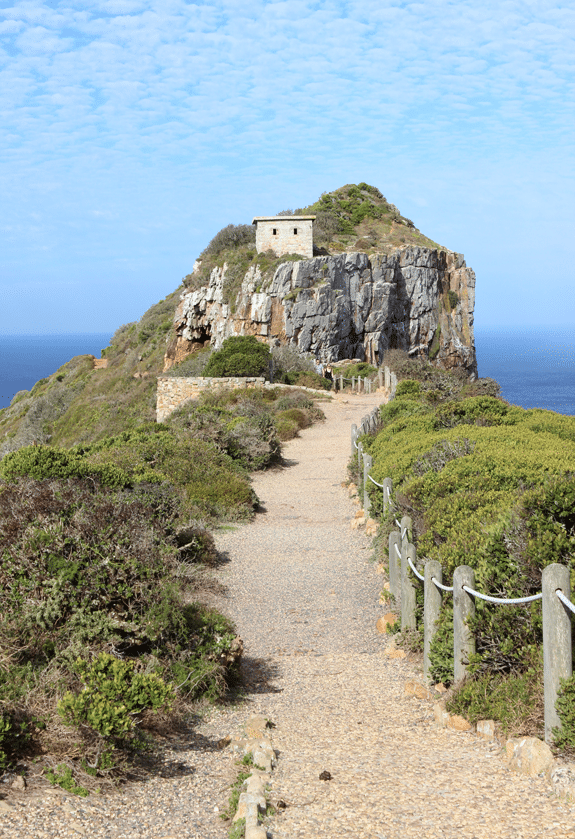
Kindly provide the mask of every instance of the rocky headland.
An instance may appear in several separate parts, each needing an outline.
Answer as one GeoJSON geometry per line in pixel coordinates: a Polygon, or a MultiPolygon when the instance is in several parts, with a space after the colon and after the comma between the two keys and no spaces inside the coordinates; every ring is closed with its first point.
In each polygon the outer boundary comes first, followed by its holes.
{"type": "MultiPolygon", "coordinates": [[[[226,294],[227,262],[213,267],[205,284],[183,292],[175,314],[174,331],[165,356],[164,371],[178,363],[200,346],[209,343],[218,348],[225,338],[234,335],[255,335],[273,345],[290,344],[303,352],[310,352],[326,362],[355,357],[377,365],[387,349],[405,349],[410,355],[423,357],[446,369],[461,367],[472,376],[477,376],[473,329],[475,274],[466,264],[463,255],[447,250],[409,246],[384,253],[348,252],[282,263],[272,271],[265,272],[256,264],[249,265],[234,300],[226,294]]],[[[201,271],[201,264],[197,262],[191,279],[201,271]]]]}

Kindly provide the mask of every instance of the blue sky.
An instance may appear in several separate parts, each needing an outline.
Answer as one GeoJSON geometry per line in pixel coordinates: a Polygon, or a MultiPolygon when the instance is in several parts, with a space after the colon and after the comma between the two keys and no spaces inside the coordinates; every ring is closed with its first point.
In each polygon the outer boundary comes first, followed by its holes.
{"type": "Polygon", "coordinates": [[[147,307],[176,288],[210,238],[225,224],[312,203],[322,192],[362,180],[374,185],[428,236],[463,254],[477,275],[476,327],[570,324],[574,322],[573,264],[575,95],[575,7],[542,0],[428,0],[424,3],[377,0],[263,2],[242,0],[190,3],[179,0],[25,0],[14,4],[0,0],[0,331],[4,333],[107,331],[140,317],[147,307]]]}

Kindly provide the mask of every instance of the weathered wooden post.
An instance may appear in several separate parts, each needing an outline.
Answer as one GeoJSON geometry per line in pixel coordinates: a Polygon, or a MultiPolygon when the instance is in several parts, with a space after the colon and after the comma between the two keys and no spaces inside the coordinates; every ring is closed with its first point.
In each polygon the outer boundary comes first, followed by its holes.
{"type": "Polygon", "coordinates": [[[400,584],[401,537],[399,531],[393,531],[389,536],[388,545],[389,543],[389,575],[390,591],[395,600],[399,600],[400,584]]]}
{"type": "Polygon", "coordinates": [[[435,560],[429,560],[425,564],[424,577],[424,677],[428,682],[430,678],[430,667],[429,656],[431,644],[436,631],[442,603],[442,593],[432,580],[436,578],[439,583],[442,583],[442,567],[439,561],[435,560]]]}
{"type": "Polygon", "coordinates": [[[554,563],[544,568],[542,575],[542,589],[543,593],[542,606],[543,628],[544,680],[545,739],[549,744],[553,738],[553,729],[562,726],[555,706],[561,679],[569,678],[572,674],[572,654],[571,621],[568,609],[561,601],[557,595],[559,589],[566,598],[570,599],[570,574],[568,566],[554,563]]]}
{"type": "Polygon", "coordinates": [[[383,482],[383,511],[386,515],[391,504],[393,488],[392,478],[385,478],[383,482]]]}
{"type": "Polygon", "coordinates": [[[369,517],[370,507],[371,506],[368,492],[369,477],[368,476],[373,464],[373,458],[368,454],[363,454],[363,507],[365,515],[369,517]]]}
{"type": "Polygon", "coordinates": [[[344,388],[344,378],[342,373],[339,378],[340,380],[340,392],[342,392],[344,388]]]}
{"type": "Polygon", "coordinates": [[[402,552],[404,547],[411,540],[412,534],[412,520],[410,516],[404,515],[401,520],[401,528],[402,552]]]}
{"type": "Polygon", "coordinates": [[[402,548],[401,569],[401,629],[416,629],[416,588],[412,581],[408,561],[409,557],[414,565],[416,560],[416,550],[414,544],[408,543],[402,548]]]}
{"type": "Polygon", "coordinates": [[[352,424],[351,429],[351,456],[354,457],[356,456],[356,444],[358,433],[357,424],[352,424]]]}
{"type": "Polygon", "coordinates": [[[397,377],[395,373],[391,371],[390,376],[390,389],[391,391],[390,396],[395,396],[395,394],[397,387],[397,377]]]}
{"type": "Polygon", "coordinates": [[[357,446],[358,471],[359,475],[358,476],[358,482],[360,482],[362,477],[363,453],[363,447],[360,441],[357,446]]]}
{"type": "Polygon", "coordinates": [[[391,387],[390,370],[388,366],[385,366],[384,369],[385,384],[385,388],[389,391],[391,387]]]}
{"type": "Polygon", "coordinates": [[[460,566],[454,570],[453,583],[454,640],[454,678],[456,682],[466,675],[469,658],[475,651],[475,638],[468,625],[468,621],[475,614],[475,605],[473,597],[463,589],[464,585],[474,589],[475,578],[473,569],[468,566],[460,566]]]}
{"type": "Polygon", "coordinates": [[[381,388],[383,387],[384,379],[384,373],[382,368],[378,368],[378,387],[381,388]]]}

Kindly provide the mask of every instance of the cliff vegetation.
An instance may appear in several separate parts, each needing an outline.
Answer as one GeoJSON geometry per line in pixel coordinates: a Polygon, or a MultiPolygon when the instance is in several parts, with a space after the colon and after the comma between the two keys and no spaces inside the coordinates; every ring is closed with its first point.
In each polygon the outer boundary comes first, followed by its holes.
{"type": "MultiPolygon", "coordinates": [[[[498,399],[496,384],[490,380],[467,383],[396,353],[396,367],[403,376],[394,400],[381,408],[380,430],[362,441],[374,459],[373,476],[378,481],[391,476],[400,513],[412,516],[419,560],[430,558],[441,561],[445,583],[458,565],[469,565],[475,570],[477,590],[500,597],[524,597],[541,591],[541,570],[552,561],[568,565],[575,584],[575,418],[537,409],[525,410],[498,399]]],[[[452,696],[450,708],[472,720],[496,717],[508,731],[519,734],[541,733],[542,715],[541,603],[500,607],[477,601],[473,627],[478,648],[471,667],[472,678],[452,696]]],[[[453,654],[452,606],[447,596],[432,648],[432,677],[447,684],[452,680],[453,654]]],[[[381,513],[381,495],[371,487],[372,502],[381,513]]],[[[420,599],[416,644],[421,642],[422,603],[420,599]]],[[[390,518],[387,532],[395,527],[390,518]]]]}

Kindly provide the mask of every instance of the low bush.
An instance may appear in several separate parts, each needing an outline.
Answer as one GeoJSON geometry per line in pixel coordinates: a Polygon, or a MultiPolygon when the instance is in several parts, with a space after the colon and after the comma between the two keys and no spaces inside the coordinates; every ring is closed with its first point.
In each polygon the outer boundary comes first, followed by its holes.
{"type": "Polygon", "coordinates": [[[204,370],[203,375],[216,377],[237,376],[269,376],[270,351],[267,345],[260,342],[253,336],[237,336],[226,339],[223,343],[221,349],[214,352],[211,356],[204,370]]]}
{"type": "Polygon", "coordinates": [[[225,617],[190,600],[197,563],[206,555],[211,563],[214,549],[209,535],[193,524],[179,526],[180,503],[176,494],[156,485],[121,491],[108,489],[91,480],[22,478],[0,484],[0,607],[3,617],[1,635],[4,660],[0,681],[0,758],[6,766],[28,753],[74,756],[81,774],[81,758],[97,773],[117,772],[141,740],[137,728],[151,726],[150,712],[161,709],[164,717],[177,712],[182,703],[199,695],[217,696],[225,685],[228,669],[238,656],[233,627],[225,617]],[[69,738],[62,734],[62,720],[71,728],[69,738]]]}
{"type": "MultiPolygon", "coordinates": [[[[525,597],[541,591],[541,570],[552,561],[567,564],[575,580],[575,419],[539,410],[522,410],[490,395],[463,396],[467,384],[450,380],[433,405],[427,398],[425,371],[414,386],[410,377],[396,399],[381,408],[381,431],[361,438],[374,463],[371,474],[377,482],[389,477],[393,478],[398,517],[408,513],[414,522],[414,538],[420,559],[434,558],[442,563],[444,581],[450,579],[456,566],[469,565],[475,570],[476,589],[500,597],[525,597]]],[[[495,606],[478,600],[472,625],[477,649],[469,667],[474,682],[457,694],[460,708],[475,706],[481,692],[493,694],[498,709],[504,706],[507,697],[539,690],[532,676],[534,652],[542,646],[541,603],[514,606],[495,606]]],[[[453,677],[453,618],[450,604],[445,600],[430,655],[432,678],[449,684],[453,677]]],[[[501,721],[519,732],[537,723],[522,711],[512,721],[510,715],[501,721]]],[[[375,487],[368,489],[374,510],[381,512],[381,494],[375,487]]],[[[484,701],[482,715],[490,715],[484,701]]]]}

